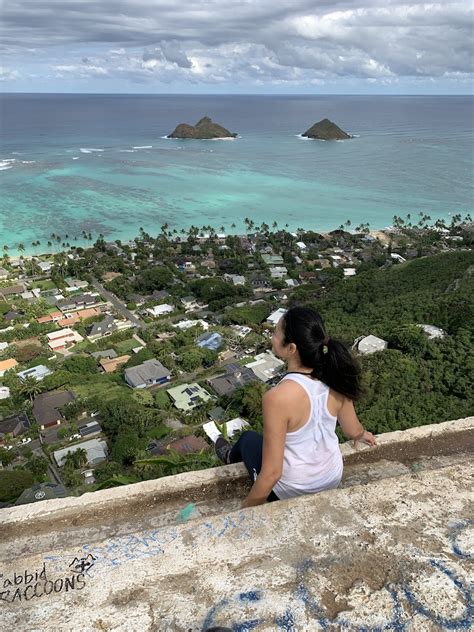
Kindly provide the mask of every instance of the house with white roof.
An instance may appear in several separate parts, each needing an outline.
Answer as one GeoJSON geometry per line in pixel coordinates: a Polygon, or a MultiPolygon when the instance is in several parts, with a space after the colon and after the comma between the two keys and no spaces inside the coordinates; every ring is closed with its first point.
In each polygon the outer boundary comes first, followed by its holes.
{"type": "Polygon", "coordinates": [[[278,358],[271,352],[267,351],[256,356],[254,361],[245,365],[246,367],[251,369],[258,378],[263,382],[267,382],[274,378],[280,371],[284,363],[283,361],[278,358]]]}
{"type": "Polygon", "coordinates": [[[44,365],[40,364],[40,365],[35,366],[25,370],[18,372],[18,376],[22,381],[29,377],[33,377],[36,381],[41,381],[47,376],[52,374],[52,372],[49,368],[44,365]]]}
{"type": "Polygon", "coordinates": [[[150,316],[155,317],[170,313],[174,311],[174,307],[171,305],[164,303],[166,304],[162,304],[149,308],[147,308],[146,311],[150,316]]]}
{"type": "Polygon", "coordinates": [[[276,325],[284,314],[286,313],[287,309],[285,308],[279,308],[271,314],[269,316],[266,320],[266,322],[272,325],[276,325]]]}
{"type": "Polygon", "coordinates": [[[79,449],[84,449],[87,454],[87,460],[89,465],[96,465],[106,460],[107,456],[107,445],[104,440],[92,439],[87,441],[69,446],[54,452],[53,455],[56,462],[59,467],[63,466],[68,453],[73,453],[79,449]]]}
{"type": "Polygon", "coordinates": [[[430,339],[440,339],[446,337],[446,332],[442,329],[435,326],[424,324],[418,324],[417,326],[421,328],[428,337],[430,339]]]}
{"type": "Polygon", "coordinates": [[[0,400],[4,400],[9,398],[10,396],[10,387],[0,386],[0,400]]]}
{"type": "Polygon", "coordinates": [[[75,344],[84,340],[84,338],[77,332],[69,328],[65,328],[60,330],[52,332],[47,334],[48,341],[48,345],[52,351],[62,351],[71,346],[75,344]]]}
{"type": "Polygon", "coordinates": [[[367,355],[373,353],[386,349],[388,345],[386,341],[373,335],[370,335],[356,339],[354,345],[359,353],[367,355]]]}
{"type": "Polygon", "coordinates": [[[182,320],[178,322],[173,324],[172,326],[179,329],[184,330],[191,328],[198,325],[202,327],[206,332],[209,328],[209,324],[205,321],[201,319],[196,319],[194,320],[182,320]]]}

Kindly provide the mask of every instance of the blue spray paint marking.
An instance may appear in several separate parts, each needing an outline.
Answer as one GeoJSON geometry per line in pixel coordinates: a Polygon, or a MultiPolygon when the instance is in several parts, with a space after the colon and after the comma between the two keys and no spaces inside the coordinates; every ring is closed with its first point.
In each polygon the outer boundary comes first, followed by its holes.
{"type": "Polygon", "coordinates": [[[409,603],[414,610],[439,626],[443,629],[450,630],[470,630],[473,620],[473,611],[472,591],[465,587],[459,578],[447,567],[442,562],[435,560],[429,560],[429,562],[434,568],[439,570],[449,578],[449,579],[460,592],[466,605],[464,613],[458,618],[454,619],[449,619],[441,616],[434,613],[419,602],[414,595],[408,588],[404,587],[402,589],[409,603]]]}
{"type": "Polygon", "coordinates": [[[214,618],[216,614],[222,607],[226,607],[229,603],[228,599],[223,599],[210,609],[203,623],[202,632],[206,632],[207,629],[212,626],[214,622],[214,618]]]}
{"type": "Polygon", "coordinates": [[[275,623],[278,627],[278,632],[296,632],[295,622],[294,617],[292,612],[288,609],[285,614],[280,616],[275,619],[275,623]]]}
{"type": "MultiPolygon", "coordinates": [[[[259,601],[262,599],[262,595],[261,591],[253,590],[254,591],[242,592],[240,593],[231,600],[227,599],[223,599],[215,606],[210,609],[203,623],[202,632],[205,632],[209,627],[216,626],[215,617],[222,613],[231,603],[231,601],[243,603],[254,603],[259,601]]],[[[232,625],[232,632],[249,632],[254,629],[264,621],[261,619],[252,619],[236,623],[232,625]]]]}
{"type": "Polygon", "coordinates": [[[339,628],[344,629],[353,630],[357,632],[383,632],[392,630],[396,632],[402,632],[406,629],[406,625],[402,621],[403,609],[399,599],[397,591],[391,587],[387,587],[393,603],[393,612],[392,619],[382,625],[369,626],[363,625],[357,625],[346,620],[337,621],[339,628]]]}
{"type": "Polygon", "coordinates": [[[247,592],[244,592],[239,594],[238,599],[242,602],[254,602],[259,601],[262,597],[262,593],[259,591],[251,591],[247,592]]]}
{"type": "Polygon", "coordinates": [[[474,521],[465,521],[457,524],[452,527],[448,535],[451,544],[452,552],[461,559],[470,560],[474,558],[473,552],[464,551],[458,544],[458,539],[465,529],[474,525],[474,521]]]}
{"type": "MultiPolygon", "coordinates": [[[[319,624],[323,630],[329,630],[332,622],[325,615],[323,610],[316,600],[311,594],[306,584],[305,577],[307,572],[316,566],[311,560],[305,560],[297,569],[297,575],[299,580],[299,584],[294,595],[299,599],[301,599],[309,611],[319,624]]],[[[388,588],[393,604],[392,618],[381,626],[372,626],[358,625],[343,619],[337,620],[337,624],[340,629],[349,629],[358,632],[382,632],[388,630],[392,630],[396,632],[402,632],[407,628],[402,621],[403,610],[399,599],[396,590],[392,587],[388,588]]]]}
{"type": "Polygon", "coordinates": [[[246,621],[242,623],[236,624],[232,627],[232,632],[249,632],[254,629],[263,622],[262,620],[258,619],[253,619],[255,620],[246,621]]]}

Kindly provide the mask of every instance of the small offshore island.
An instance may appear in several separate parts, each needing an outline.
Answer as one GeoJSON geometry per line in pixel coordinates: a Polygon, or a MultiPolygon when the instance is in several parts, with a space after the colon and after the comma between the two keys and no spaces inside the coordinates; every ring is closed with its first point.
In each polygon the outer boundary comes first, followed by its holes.
{"type": "Polygon", "coordinates": [[[300,136],[307,138],[319,140],[341,140],[354,138],[340,128],[334,123],[328,119],[324,118],[312,126],[300,136]]]}
{"type": "Polygon", "coordinates": [[[469,416],[474,406],[470,386],[474,322],[474,224],[469,216],[452,215],[450,225],[420,213],[419,219],[394,217],[392,228],[371,232],[367,223],[352,228],[350,219],[329,233],[299,228],[294,232],[245,218],[246,234],[224,234],[209,226],[178,230],[165,224],[156,236],[143,230],[132,241],[105,241],[103,234],[87,247],[64,244],[60,235],[51,235],[54,253],[39,255],[40,241],[33,243],[39,254],[29,255],[23,243],[16,257],[5,243],[0,274],[0,507],[62,497],[219,465],[211,444],[219,427],[262,430],[262,395],[281,379],[284,363],[270,352],[272,330],[287,308],[299,303],[314,306],[324,315],[330,335],[351,345],[363,369],[365,394],[357,404],[358,415],[370,432],[379,433],[469,416]]]}
{"type": "Polygon", "coordinates": [[[178,124],[174,131],[166,137],[172,139],[196,139],[200,140],[228,138],[236,138],[239,134],[230,132],[230,131],[218,124],[213,122],[209,117],[205,116],[198,121],[195,126],[185,123],[178,124]]]}

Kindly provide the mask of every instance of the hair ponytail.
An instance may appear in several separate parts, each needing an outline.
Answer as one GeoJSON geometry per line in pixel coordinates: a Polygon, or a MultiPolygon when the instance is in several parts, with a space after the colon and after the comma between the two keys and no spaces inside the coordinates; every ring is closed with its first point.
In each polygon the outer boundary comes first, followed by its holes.
{"type": "Polygon", "coordinates": [[[344,343],[327,336],[322,318],[317,311],[308,307],[293,307],[286,312],[282,319],[285,345],[292,343],[296,344],[303,366],[312,368],[312,376],[320,380],[331,388],[352,400],[358,399],[361,393],[360,384],[360,368],[352,354],[344,343]]]}

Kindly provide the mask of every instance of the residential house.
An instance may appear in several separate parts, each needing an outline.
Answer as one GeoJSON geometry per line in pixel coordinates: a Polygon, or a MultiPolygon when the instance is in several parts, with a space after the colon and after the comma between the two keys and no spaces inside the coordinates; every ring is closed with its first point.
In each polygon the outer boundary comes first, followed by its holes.
{"type": "Polygon", "coordinates": [[[15,502],[15,506],[48,500],[61,498],[65,498],[68,494],[64,486],[48,482],[46,483],[36,483],[31,487],[24,490],[15,502]]]}
{"type": "Polygon", "coordinates": [[[68,313],[64,315],[61,315],[61,317],[57,322],[60,327],[68,326],[72,326],[84,319],[93,317],[98,316],[102,313],[100,308],[89,308],[87,309],[79,310],[72,313],[68,313]]]}
{"type": "Polygon", "coordinates": [[[137,366],[125,369],[124,377],[127,384],[133,388],[145,388],[157,384],[163,384],[169,381],[172,373],[160,362],[156,359],[150,359],[137,366]]]}
{"type": "Polygon", "coordinates": [[[230,396],[240,387],[258,380],[257,376],[250,368],[236,364],[230,364],[225,367],[225,373],[222,374],[215,377],[212,377],[207,380],[210,385],[216,392],[219,396],[230,396]]]}
{"type": "Polygon", "coordinates": [[[388,345],[386,341],[373,335],[369,335],[367,336],[361,336],[355,340],[354,345],[358,352],[365,355],[369,354],[386,349],[388,345]]]}
{"type": "Polygon", "coordinates": [[[272,279],[282,279],[286,276],[287,276],[288,272],[287,268],[283,266],[276,266],[270,268],[270,275],[272,279]]]}
{"type": "Polygon", "coordinates": [[[49,348],[53,351],[62,351],[75,344],[84,340],[82,336],[77,332],[69,328],[66,328],[46,334],[48,340],[48,344],[49,348]]]}
{"type": "Polygon", "coordinates": [[[88,340],[93,342],[95,341],[111,335],[118,329],[117,324],[113,315],[107,315],[102,321],[94,323],[86,329],[86,333],[88,340]]]}
{"type": "Polygon", "coordinates": [[[185,330],[198,325],[202,327],[203,329],[207,331],[210,325],[205,321],[201,319],[197,319],[195,320],[182,320],[176,323],[172,324],[173,327],[178,329],[185,330]]]}
{"type": "Polygon", "coordinates": [[[446,332],[442,329],[435,326],[424,324],[419,324],[418,327],[422,329],[429,339],[440,339],[446,337],[446,332]]]}
{"type": "Polygon", "coordinates": [[[202,348],[205,348],[212,351],[217,351],[223,344],[223,339],[222,335],[216,332],[207,332],[198,337],[197,341],[197,345],[202,348]]]}
{"type": "Polygon", "coordinates": [[[9,398],[11,393],[10,392],[10,388],[5,386],[0,386],[0,400],[4,400],[9,398]]]}
{"type": "Polygon", "coordinates": [[[61,311],[54,311],[50,313],[36,319],[37,322],[41,324],[52,322],[57,322],[64,317],[61,311]]]}
{"type": "MultiPolygon", "coordinates": [[[[224,423],[227,437],[232,437],[235,432],[243,429],[249,426],[249,423],[243,418],[238,417],[224,423]]],[[[217,427],[215,422],[211,421],[202,425],[203,430],[211,440],[215,443],[217,439],[221,433],[221,430],[217,427]]]]}
{"type": "Polygon", "coordinates": [[[106,460],[108,452],[106,440],[91,439],[87,441],[69,446],[54,452],[53,455],[56,462],[59,467],[63,466],[68,453],[73,453],[80,449],[84,449],[87,454],[87,461],[89,465],[96,465],[106,460]]]}
{"type": "Polygon", "coordinates": [[[181,302],[183,305],[186,311],[197,309],[200,307],[194,296],[188,296],[181,298],[181,302]]]}
{"type": "Polygon", "coordinates": [[[264,382],[267,382],[276,377],[285,363],[277,357],[272,352],[268,351],[255,356],[255,360],[245,365],[247,368],[251,369],[260,380],[264,382]]]}
{"type": "Polygon", "coordinates": [[[303,252],[306,251],[307,247],[305,243],[301,241],[297,241],[299,242],[296,242],[296,246],[303,252]]]}
{"type": "Polygon", "coordinates": [[[30,427],[30,422],[26,412],[21,412],[21,413],[0,419],[0,443],[3,443],[5,439],[8,435],[15,437],[19,436],[27,432],[30,427]]]}
{"type": "Polygon", "coordinates": [[[68,287],[72,290],[82,289],[86,289],[88,287],[88,283],[87,281],[71,278],[65,278],[65,281],[68,287]]]}
{"type": "Polygon", "coordinates": [[[345,278],[349,277],[357,275],[356,274],[356,268],[343,268],[343,273],[345,278]]]}
{"type": "Polygon", "coordinates": [[[244,338],[250,333],[252,332],[252,329],[249,327],[241,325],[231,325],[231,329],[235,331],[237,336],[243,339],[244,338]]]}
{"type": "Polygon", "coordinates": [[[274,326],[278,323],[282,316],[286,313],[287,309],[283,308],[279,308],[267,317],[266,323],[270,324],[274,326]]]}
{"type": "Polygon", "coordinates": [[[100,298],[97,294],[86,293],[82,294],[72,295],[68,297],[58,300],[56,303],[57,308],[64,312],[69,311],[75,311],[88,308],[96,305],[102,302],[100,298]]]}
{"type": "Polygon", "coordinates": [[[168,314],[174,311],[174,306],[165,303],[165,304],[156,305],[156,306],[149,308],[146,309],[146,312],[153,317],[157,317],[166,314],[168,314]]]}
{"type": "Polygon", "coordinates": [[[78,433],[83,437],[87,436],[91,436],[102,433],[102,429],[99,423],[95,420],[92,420],[85,423],[81,422],[78,426],[78,433]]]}
{"type": "Polygon", "coordinates": [[[53,265],[53,261],[45,261],[35,260],[35,265],[44,273],[50,273],[53,265]]]}
{"type": "Polygon", "coordinates": [[[33,403],[33,415],[36,421],[42,430],[48,427],[60,424],[64,418],[59,409],[76,399],[74,394],[70,391],[48,392],[36,396],[33,403]]]}
{"type": "Polygon", "coordinates": [[[117,356],[117,352],[113,349],[106,349],[108,350],[99,351],[91,353],[91,356],[98,360],[102,358],[110,359],[118,357],[117,356]]]}
{"type": "Polygon", "coordinates": [[[198,437],[194,435],[189,435],[187,436],[170,442],[165,440],[158,442],[155,441],[150,443],[147,449],[152,455],[163,455],[168,454],[171,450],[183,455],[200,452],[209,449],[209,445],[202,437],[198,437]]]}
{"type": "Polygon", "coordinates": [[[24,317],[25,315],[23,311],[22,311],[11,310],[4,314],[4,320],[8,322],[12,322],[20,319],[24,317]]]}
{"type": "Polygon", "coordinates": [[[250,284],[254,290],[259,289],[266,289],[271,288],[271,283],[263,274],[255,273],[250,276],[250,284]]]}
{"type": "Polygon", "coordinates": [[[7,371],[12,369],[16,367],[18,363],[16,360],[11,358],[6,360],[0,361],[0,377],[3,377],[7,371]]]}
{"type": "Polygon", "coordinates": [[[108,373],[114,372],[122,365],[127,363],[131,356],[127,355],[123,355],[115,358],[108,359],[104,358],[100,359],[99,362],[101,368],[103,372],[108,373]]]}
{"type": "Polygon", "coordinates": [[[52,372],[49,368],[44,365],[40,364],[40,365],[35,366],[22,371],[18,372],[18,376],[22,382],[29,377],[33,377],[37,381],[41,381],[47,376],[52,374],[52,372]]]}
{"type": "Polygon", "coordinates": [[[8,297],[21,295],[21,293],[25,292],[27,288],[24,283],[20,283],[15,285],[6,287],[0,287],[0,300],[5,301],[9,298],[8,297]]]}
{"type": "Polygon", "coordinates": [[[269,266],[282,266],[284,263],[282,256],[273,254],[262,254],[262,258],[265,263],[269,266]]]}
{"type": "Polygon", "coordinates": [[[186,412],[210,400],[211,396],[206,390],[196,383],[187,383],[168,389],[167,392],[172,400],[175,407],[186,412]]]}
{"type": "Polygon", "coordinates": [[[234,286],[245,285],[246,281],[246,280],[245,276],[241,275],[233,274],[224,274],[223,277],[226,280],[232,283],[234,286]]]}

